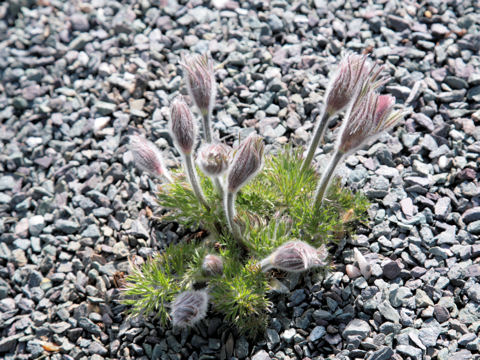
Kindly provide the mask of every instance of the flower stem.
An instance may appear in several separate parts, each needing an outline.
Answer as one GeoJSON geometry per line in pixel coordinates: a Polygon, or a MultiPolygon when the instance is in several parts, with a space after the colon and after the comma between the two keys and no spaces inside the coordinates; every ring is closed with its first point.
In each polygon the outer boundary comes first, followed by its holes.
{"type": "Polygon", "coordinates": [[[214,178],[213,176],[213,181],[216,188],[221,197],[221,198],[223,202],[224,195],[224,191],[219,178],[220,177],[216,176],[214,178]]]}
{"type": "Polygon", "coordinates": [[[234,221],[235,213],[235,199],[236,193],[228,192],[225,198],[225,212],[228,226],[235,240],[239,242],[245,249],[246,246],[243,240],[241,232],[238,226],[234,221]]]}
{"type": "Polygon", "coordinates": [[[169,171],[165,169],[164,168],[163,176],[169,183],[173,183],[173,178],[171,176],[169,171]]]}
{"type": "Polygon", "coordinates": [[[344,155],[345,154],[337,150],[332,157],[328,166],[323,173],[321,178],[318,184],[315,193],[313,206],[316,208],[322,205],[326,191],[337,166],[344,155]]]}
{"type": "Polygon", "coordinates": [[[205,112],[202,111],[202,121],[205,141],[208,143],[212,143],[212,138],[211,119],[211,110],[209,110],[205,112]]]}
{"type": "Polygon", "coordinates": [[[191,154],[185,154],[184,157],[185,167],[187,171],[187,175],[190,183],[192,187],[194,193],[197,198],[207,210],[211,210],[210,209],[204,196],[201,188],[199,184],[197,173],[193,161],[191,154]]]}
{"type": "Polygon", "coordinates": [[[330,116],[327,111],[323,110],[323,113],[320,121],[319,121],[314,133],[313,137],[308,149],[306,157],[302,165],[301,172],[303,173],[310,165],[313,159],[315,152],[324,133],[330,116]]]}

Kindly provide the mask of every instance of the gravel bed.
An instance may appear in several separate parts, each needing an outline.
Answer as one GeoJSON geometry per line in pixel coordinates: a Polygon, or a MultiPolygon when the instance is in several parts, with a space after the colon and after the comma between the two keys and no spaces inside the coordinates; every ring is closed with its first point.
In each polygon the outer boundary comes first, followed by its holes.
{"type": "MultiPolygon", "coordinates": [[[[223,0],[178,2],[166,0],[114,1],[7,0],[0,5],[0,358],[7,359],[201,359],[367,359],[371,360],[404,359],[478,359],[480,348],[480,189],[479,184],[480,124],[480,4],[476,0],[376,1],[351,1],[223,0]],[[168,106],[174,95],[187,92],[178,64],[181,54],[210,51],[218,65],[219,94],[213,128],[226,140],[257,130],[272,148],[288,142],[307,145],[330,72],[345,50],[368,53],[385,66],[392,79],[383,90],[414,110],[399,127],[369,148],[348,158],[340,173],[347,186],[363,190],[372,201],[370,224],[334,249],[335,270],[325,276],[310,274],[282,279],[286,291],[272,294],[275,305],[264,339],[248,341],[214,314],[190,330],[163,329],[152,319],[127,320],[118,301],[119,275],[128,270],[127,256],[134,255],[140,260],[187,233],[173,224],[159,224],[148,220],[147,210],[160,211],[154,200],[155,183],[132,168],[132,156],[126,151],[127,135],[142,133],[164,150],[169,167],[179,162],[166,129],[168,106]],[[372,277],[350,279],[345,273],[345,265],[353,263],[356,246],[372,264],[372,277]]],[[[331,152],[338,121],[334,121],[316,158],[321,165],[331,152]]]]}

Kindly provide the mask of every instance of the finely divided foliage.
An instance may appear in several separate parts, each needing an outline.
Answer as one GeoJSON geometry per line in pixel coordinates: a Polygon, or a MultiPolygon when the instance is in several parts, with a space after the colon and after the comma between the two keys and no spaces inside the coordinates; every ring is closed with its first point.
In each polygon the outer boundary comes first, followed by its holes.
{"type": "MultiPolygon", "coordinates": [[[[233,150],[215,139],[211,126],[212,110],[216,92],[212,60],[207,56],[194,56],[185,59],[183,64],[188,91],[202,118],[202,142],[197,154],[198,173],[195,165],[196,125],[186,103],[176,99],[171,106],[171,134],[181,155],[185,174],[179,168],[170,175],[162,164],[159,150],[153,144],[142,138],[133,138],[131,149],[140,169],[156,177],[162,176],[170,181],[159,187],[158,199],[161,206],[167,210],[162,219],[166,221],[174,221],[188,228],[206,230],[208,236],[172,244],[163,252],[152,257],[141,266],[133,265],[124,293],[132,315],[156,315],[166,325],[170,319],[173,326],[181,327],[192,326],[206,316],[209,302],[213,311],[221,313],[241,331],[251,336],[263,331],[271,304],[268,293],[273,287],[268,284],[274,280],[272,269],[287,272],[299,272],[328,268],[326,244],[344,236],[345,232],[353,229],[352,225],[366,220],[367,201],[360,193],[354,194],[340,186],[339,181],[331,183],[335,168],[346,153],[352,152],[400,120],[404,113],[392,111],[396,99],[388,95],[379,95],[376,91],[386,80],[380,76],[381,68],[371,65],[365,56],[349,55],[342,62],[327,90],[324,110],[305,159],[301,150],[287,147],[275,154],[264,155],[265,146],[260,136],[251,134],[233,150]],[[320,178],[311,165],[314,153],[330,116],[346,107],[347,113],[330,164],[320,178]]],[[[361,254],[355,254],[359,268],[349,268],[349,273],[369,276],[371,270],[361,254]]]]}

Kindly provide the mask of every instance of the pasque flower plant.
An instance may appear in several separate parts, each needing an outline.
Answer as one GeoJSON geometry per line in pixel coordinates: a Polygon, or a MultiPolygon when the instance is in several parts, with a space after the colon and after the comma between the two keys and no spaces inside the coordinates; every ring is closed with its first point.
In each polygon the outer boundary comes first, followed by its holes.
{"type": "MultiPolygon", "coordinates": [[[[206,316],[209,302],[213,311],[222,312],[225,319],[235,324],[239,330],[252,336],[264,328],[271,302],[267,293],[276,287],[268,285],[274,274],[271,270],[295,273],[328,269],[328,252],[325,244],[348,231],[353,223],[365,220],[368,203],[363,195],[341,188],[336,181],[329,187],[336,167],[342,159],[398,122],[404,113],[393,110],[395,99],[389,95],[378,95],[377,90],[387,79],[381,76],[381,68],[370,63],[366,56],[348,55],[341,63],[330,83],[325,96],[324,114],[317,125],[307,155],[303,159],[301,149],[286,148],[274,154],[266,154],[264,139],[254,132],[232,147],[219,141],[212,127],[216,90],[213,61],[208,55],[184,57],[182,63],[189,96],[202,120],[197,121],[187,102],[179,95],[170,104],[169,130],[175,146],[181,156],[183,166],[170,174],[164,166],[159,150],[149,140],[136,136],[132,138],[130,147],[138,167],[158,179],[166,178],[168,182],[159,188],[158,198],[161,207],[168,210],[162,216],[163,221],[174,221],[194,232],[198,229],[205,230],[185,241],[169,245],[165,250],[146,261],[143,267],[134,266],[127,280],[125,303],[131,305],[131,314],[156,314],[166,324],[169,318],[175,327],[192,326],[206,316]],[[348,109],[330,163],[320,178],[311,165],[314,153],[325,130],[328,119],[344,109],[348,109]],[[330,201],[324,204],[325,193],[330,201]],[[343,214],[349,214],[347,223],[343,214]]],[[[359,269],[351,265],[347,269],[352,276],[361,273],[367,278],[371,272],[363,256],[356,254],[359,269]]]]}

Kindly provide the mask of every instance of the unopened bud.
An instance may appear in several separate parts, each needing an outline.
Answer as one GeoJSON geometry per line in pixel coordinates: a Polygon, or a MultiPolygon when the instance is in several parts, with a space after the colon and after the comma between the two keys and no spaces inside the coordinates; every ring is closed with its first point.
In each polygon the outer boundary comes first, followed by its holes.
{"type": "Polygon", "coordinates": [[[206,316],[208,305],[208,296],[206,290],[197,290],[195,291],[186,291],[177,295],[171,306],[171,317],[173,326],[180,327],[186,327],[191,326],[206,316]]]}
{"type": "Polygon", "coordinates": [[[148,173],[154,177],[159,177],[163,176],[170,180],[170,177],[168,173],[163,164],[162,156],[159,150],[156,145],[142,137],[137,135],[135,135],[130,137],[129,150],[132,152],[135,164],[139,169],[148,173]]]}
{"type": "Polygon", "coordinates": [[[370,67],[366,62],[366,56],[356,55],[351,54],[342,59],[342,60],[337,71],[333,77],[326,91],[326,110],[328,114],[333,115],[337,112],[345,108],[356,96],[363,85],[365,79],[370,71],[370,67]]]}
{"type": "Polygon", "coordinates": [[[231,193],[235,193],[251,179],[256,175],[261,168],[263,159],[264,145],[262,138],[257,135],[252,133],[241,143],[235,154],[228,174],[227,181],[228,191],[231,193]]]}
{"type": "Polygon", "coordinates": [[[194,146],[196,134],[196,128],[192,113],[189,107],[184,101],[182,96],[178,96],[172,103],[170,109],[170,128],[172,137],[178,150],[182,153],[187,155],[191,153],[194,146]]]}
{"type": "Polygon", "coordinates": [[[325,248],[323,247],[318,250],[306,243],[301,241],[292,241],[286,243],[278,248],[268,257],[260,263],[263,271],[267,271],[272,268],[274,268],[288,272],[302,272],[312,268],[326,265],[326,261],[325,261],[327,253],[325,248]]]}
{"type": "Polygon", "coordinates": [[[208,276],[214,276],[221,275],[223,272],[223,262],[222,258],[216,255],[210,254],[209,254],[205,256],[205,257],[202,264],[202,269],[204,273],[208,276]]]}
{"type": "Polygon", "coordinates": [[[205,174],[209,176],[216,177],[221,175],[227,170],[231,148],[227,145],[220,143],[215,144],[206,144],[201,147],[198,152],[197,162],[200,168],[205,174]]]}
{"type": "Polygon", "coordinates": [[[213,106],[216,94],[216,85],[212,59],[207,55],[194,55],[183,59],[182,62],[183,67],[186,71],[186,82],[189,94],[202,114],[204,115],[208,114],[213,106]]]}
{"type": "Polygon", "coordinates": [[[351,108],[341,131],[337,145],[338,149],[341,153],[351,153],[369,141],[371,141],[390,128],[403,118],[404,112],[397,111],[392,113],[395,102],[395,98],[390,95],[381,95],[370,89],[366,94],[360,95],[351,108]]]}

